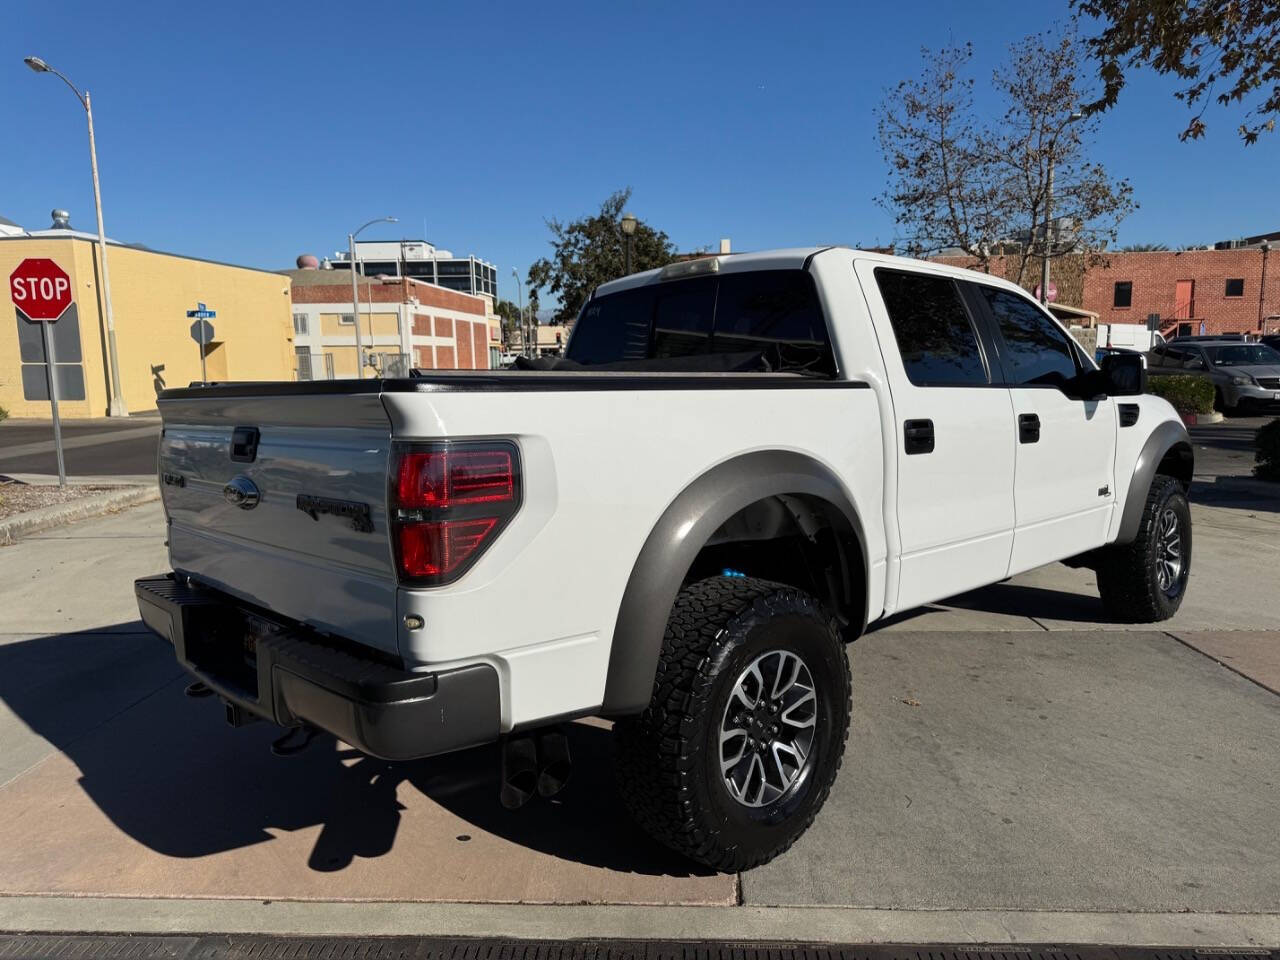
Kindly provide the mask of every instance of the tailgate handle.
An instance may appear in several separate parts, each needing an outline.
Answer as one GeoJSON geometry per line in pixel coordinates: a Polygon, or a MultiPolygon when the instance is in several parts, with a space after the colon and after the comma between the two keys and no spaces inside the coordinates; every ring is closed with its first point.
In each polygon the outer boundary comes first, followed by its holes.
{"type": "Polygon", "coordinates": [[[231,461],[248,463],[255,461],[260,435],[257,427],[236,427],[233,431],[231,442],[230,457],[231,461]]]}

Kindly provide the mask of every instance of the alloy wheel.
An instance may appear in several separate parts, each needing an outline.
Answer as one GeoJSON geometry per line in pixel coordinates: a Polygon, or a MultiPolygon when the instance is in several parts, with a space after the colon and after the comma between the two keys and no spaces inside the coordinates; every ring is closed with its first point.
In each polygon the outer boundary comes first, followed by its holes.
{"type": "Polygon", "coordinates": [[[736,802],[751,808],[765,807],[785,795],[807,770],[816,733],[818,699],[811,671],[801,657],[790,651],[774,650],[759,655],[739,674],[723,714],[719,735],[721,773],[727,790],[736,802]]]}

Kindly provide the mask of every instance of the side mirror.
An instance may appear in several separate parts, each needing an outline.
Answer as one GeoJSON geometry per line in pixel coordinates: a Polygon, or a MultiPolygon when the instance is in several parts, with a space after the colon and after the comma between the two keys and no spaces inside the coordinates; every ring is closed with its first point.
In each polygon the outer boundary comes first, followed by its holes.
{"type": "Polygon", "coordinates": [[[1140,395],[1146,392],[1146,368],[1143,355],[1138,354],[1109,354],[1102,359],[1100,371],[1103,390],[1109,396],[1131,396],[1140,395]]]}
{"type": "Polygon", "coordinates": [[[1184,365],[1185,369],[1194,370],[1205,370],[1205,363],[1199,358],[1191,358],[1184,365]]]}

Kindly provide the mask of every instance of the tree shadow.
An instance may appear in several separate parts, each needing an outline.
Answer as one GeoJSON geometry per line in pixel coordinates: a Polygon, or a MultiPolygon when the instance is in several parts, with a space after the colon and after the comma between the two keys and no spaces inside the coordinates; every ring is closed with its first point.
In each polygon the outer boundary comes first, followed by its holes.
{"type": "Polygon", "coordinates": [[[170,857],[196,858],[274,840],[270,829],[292,831],[320,825],[322,829],[306,864],[312,871],[339,872],[358,858],[378,858],[393,849],[405,809],[396,796],[407,784],[475,828],[561,859],[636,874],[686,876],[711,873],[655,844],[632,823],[613,784],[611,732],[602,726],[577,723],[566,726],[574,757],[574,774],[561,795],[550,800],[536,798],[521,811],[508,811],[499,804],[499,752],[496,745],[416,762],[392,763],[364,756],[327,736],[320,737],[297,757],[275,758],[268,747],[284,731],[265,722],[234,730],[226,725],[217,698],[193,700],[182,695],[189,678],[174,662],[172,649],[138,625],[137,634],[112,626],[112,632],[52,635],[0,645],[0,698],[21,720],[70,758],[80,770],[80,786],[117,828],[150,849],[170,857]]]}
{"type": "Polygon", "coordinates": [[[1245,510],[1269,512],[1280,512],[1280,484],[1245,476],[1216,476],[1213,482],[1192,482],[1188,499],[1194,504],[1245,510]]]}

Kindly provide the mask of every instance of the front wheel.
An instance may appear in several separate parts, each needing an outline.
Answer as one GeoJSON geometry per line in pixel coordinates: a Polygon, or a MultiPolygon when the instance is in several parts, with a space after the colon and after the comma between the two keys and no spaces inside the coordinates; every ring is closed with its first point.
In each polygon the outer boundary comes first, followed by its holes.
{"type": "Polygon", "coordinates": [[[1098,586],[1106,614],[1116,622],[1143,623],[1167,620],[1177,611],[1185,594],[1191,566],[1192,533],[1189,506],[1181,483],[1171,476],[1157,475],[1153,480],[1145,503],[1137,535],[1132,543],[1112,546],[1103,551],[1097,570],[1098,586]]]}
{"type": "Polygon", "coordinates": [[[682,589],[670,614],[650,705],[640,717],[615,724],[618,781],[622,797],[639,824],[661,842],[696,861],[720,870],[735,871],[762,864],[782,853],[807,829],[826,799],[841,762],[850,718],[851,679],[844,647],[830,619],[813,597],[785,585],[743,577],[714,577],[682,589]]]}

